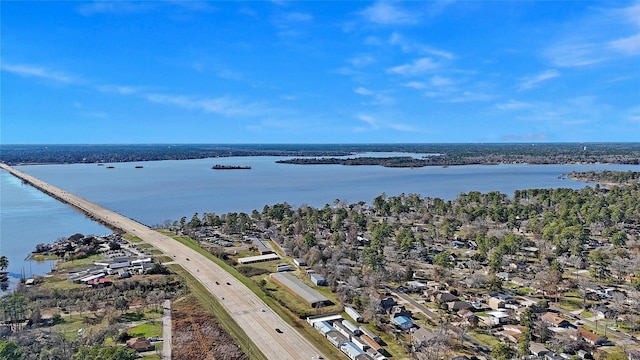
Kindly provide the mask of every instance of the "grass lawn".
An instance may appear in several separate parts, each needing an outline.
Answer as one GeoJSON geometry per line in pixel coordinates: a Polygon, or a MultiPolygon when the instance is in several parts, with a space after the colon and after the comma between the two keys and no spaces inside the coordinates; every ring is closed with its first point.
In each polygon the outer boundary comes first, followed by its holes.
{"type": "Polygon", "coordinates": [[[148,360],[161,360],[162,358],[161,356],[156,354],[151,354],[153,355],[146,355],[142,357],[141,358],[141,359],[148,360]]]}
{"type": "Polygon", "coordinates": [[[97,254],[85,258],[66,261],[60,261],[56,263],[56,268],[62,270],[71,270],[77,268],[89,266],[93,265],[94,262],[103,260],[104,258],[102,254],[97,254]]]}
{"type": "Polygon", "coordinates": [[[63,291],[74,290],[84,288],[88,285],[78,284],[67,281],[66,277],[62,275],[53,275],[55,276],[45,277],[41,286],[48,289],[57,289],[63,291]]]}
{"type": "Polygon", "coordinates": [[[122,236],[128,241],[132,243],[141,243],[142,241],[139,237],[132,235],[127,233],[122,236]]]}
{"type": "Polygon", "coordinates": [[[60,257],[56,255],[52,254],[31,254],[29,258],[30,258],[30,260],[39,262],[40,261],[56,260],[60,260],[60,257]]]}
{"type": "Polygon", "coordinates": [[[155,336],[162,337],[162,326],[161,322],[157,321],[152,321],[150,322],[144,323],[134,327],[128,329],[127,333],[133,337],[143,337],[147,338],[155,336]]]}
{"type": "Polygon", "coordinates": [[[469,336],[477,342],[485,346],[490,348],[497,345],[498,344],[500,344],[500,340],[493,336],[486,334],[477,333],[473,332],[469,332],[469,336]]]}

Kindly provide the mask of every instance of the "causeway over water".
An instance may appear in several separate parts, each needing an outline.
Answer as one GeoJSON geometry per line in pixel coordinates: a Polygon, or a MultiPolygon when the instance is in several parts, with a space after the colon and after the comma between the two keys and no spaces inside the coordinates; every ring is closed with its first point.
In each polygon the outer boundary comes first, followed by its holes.
{"type": "Polygon", "coordinates": [[[1,168],[47,194],[84,212],[91,218],[104,223],[111,227],[136,236],[173,258],[175,263],[179,264],[203,285],[222,305],[251,340],[268,359],[297,360],[309,359],[322,353],[273,311],[256,295],[240,282],[216,264],[194,250],[138,222],[47,183],[0,162],[1,168]],[[275,328],[281,329],[283,333],[276,333],[275,328]]]}

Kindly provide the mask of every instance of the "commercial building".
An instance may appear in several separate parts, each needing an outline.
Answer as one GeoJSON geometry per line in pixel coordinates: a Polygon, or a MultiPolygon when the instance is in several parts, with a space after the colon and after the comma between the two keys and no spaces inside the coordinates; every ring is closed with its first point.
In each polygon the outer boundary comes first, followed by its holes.
{"type": "Polygon", "coordinates": [[[316,307],[331,303],[331,301],[326,297],[310,287],[294,276],[287,273],[273,273],[269,276],[274,282],[286,288],[290,292],[307,302],[311,307],[316,307]]]}
{"type": "Polygon", "coordinates": [[[239,258],[238,261],[239,264],[249,264],[259,262],[273,261],[281,258],[276,254],[272,253],[273,254],[269,254],[254,256],[239,258]]]}
{"type": "Polygon", "coordinates": [[[363,318],[354,308],[350,307],[346,306],[348,307],[345,307],[345,311],[354,321],[358,322],[362,322],[363,320],[363,318]]]}

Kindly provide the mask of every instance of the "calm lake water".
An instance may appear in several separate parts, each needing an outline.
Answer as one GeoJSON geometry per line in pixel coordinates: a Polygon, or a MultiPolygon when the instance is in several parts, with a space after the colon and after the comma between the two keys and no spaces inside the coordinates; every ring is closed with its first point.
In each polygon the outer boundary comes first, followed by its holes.
{"type": "MultiPolygon", "coordinates": [[[[371,203],[374,198],[384,192],[389,196],[414,193],[424,196],[454,199],[460,192],[479,191],[483,192],[498,191],[511,196],[516,189],[541,188],[581,188],[587,184],[558,177],[573,171],[603,170],[640,171],[640,166],[612,165],[520,165],[429,167],[411,169],[385,168],[373,166],[307,165],[276,164],[277,157],[234,157],[208,159],[111,164],[114,168],[89,164],[19,166],[18,169],[82,197],[148,225],[160,224],[167,220],[178,220],[183,216],[190,218],[195,212],[204,213],[250,212],[254,209],[261,211],[264,205],[286,202],[293,206],[308,205],[319,207],[333,203],[336,198],[351,204],[360,201],[371,203]],[[211,170],[214,164],[251,166],[251,170],[211,170]]],[[[41,193],[1,170],[0,252],[10,258],[10,272],[18,276],[23,270],[27,275],[44,273],[50,269],[51,264],[39,265],[22,261],[38,243],[54,242],[57,238],[77,233],[102,235],[111,231],[85,217],[75,210],[41,193]]]]}

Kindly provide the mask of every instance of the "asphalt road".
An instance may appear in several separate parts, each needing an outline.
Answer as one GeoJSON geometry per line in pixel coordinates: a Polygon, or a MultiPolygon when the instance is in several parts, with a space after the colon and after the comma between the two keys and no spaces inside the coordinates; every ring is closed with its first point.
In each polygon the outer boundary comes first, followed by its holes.
{"type": "Polygon", "coordinates": [[[36,188],[56,198],[81,210],[93,218],[125,232],[136,236],[173,258],[175,263],[180,265],[202,284],[212,294],[217,297],[224,308],[268,359],[290,360],[305,360],[322,353],[266,305],[261,299],[240,282],[216,264],[194,250],[138,222],[72,194],[4,164],[0,164],[1,168],[29,183],[36,188]],[[276,327],[280,329],[282,333],[275,332],[276,327]]]}
{"type": "Polygon", "coordinates": [[[163,303],[163,323],[162,327],[163,329],[162,333],[163,341],[163,347],[162,356],[163,360],[172,360],[172,331],[171,308],[171,301],[167,299],[163,303]]]}

